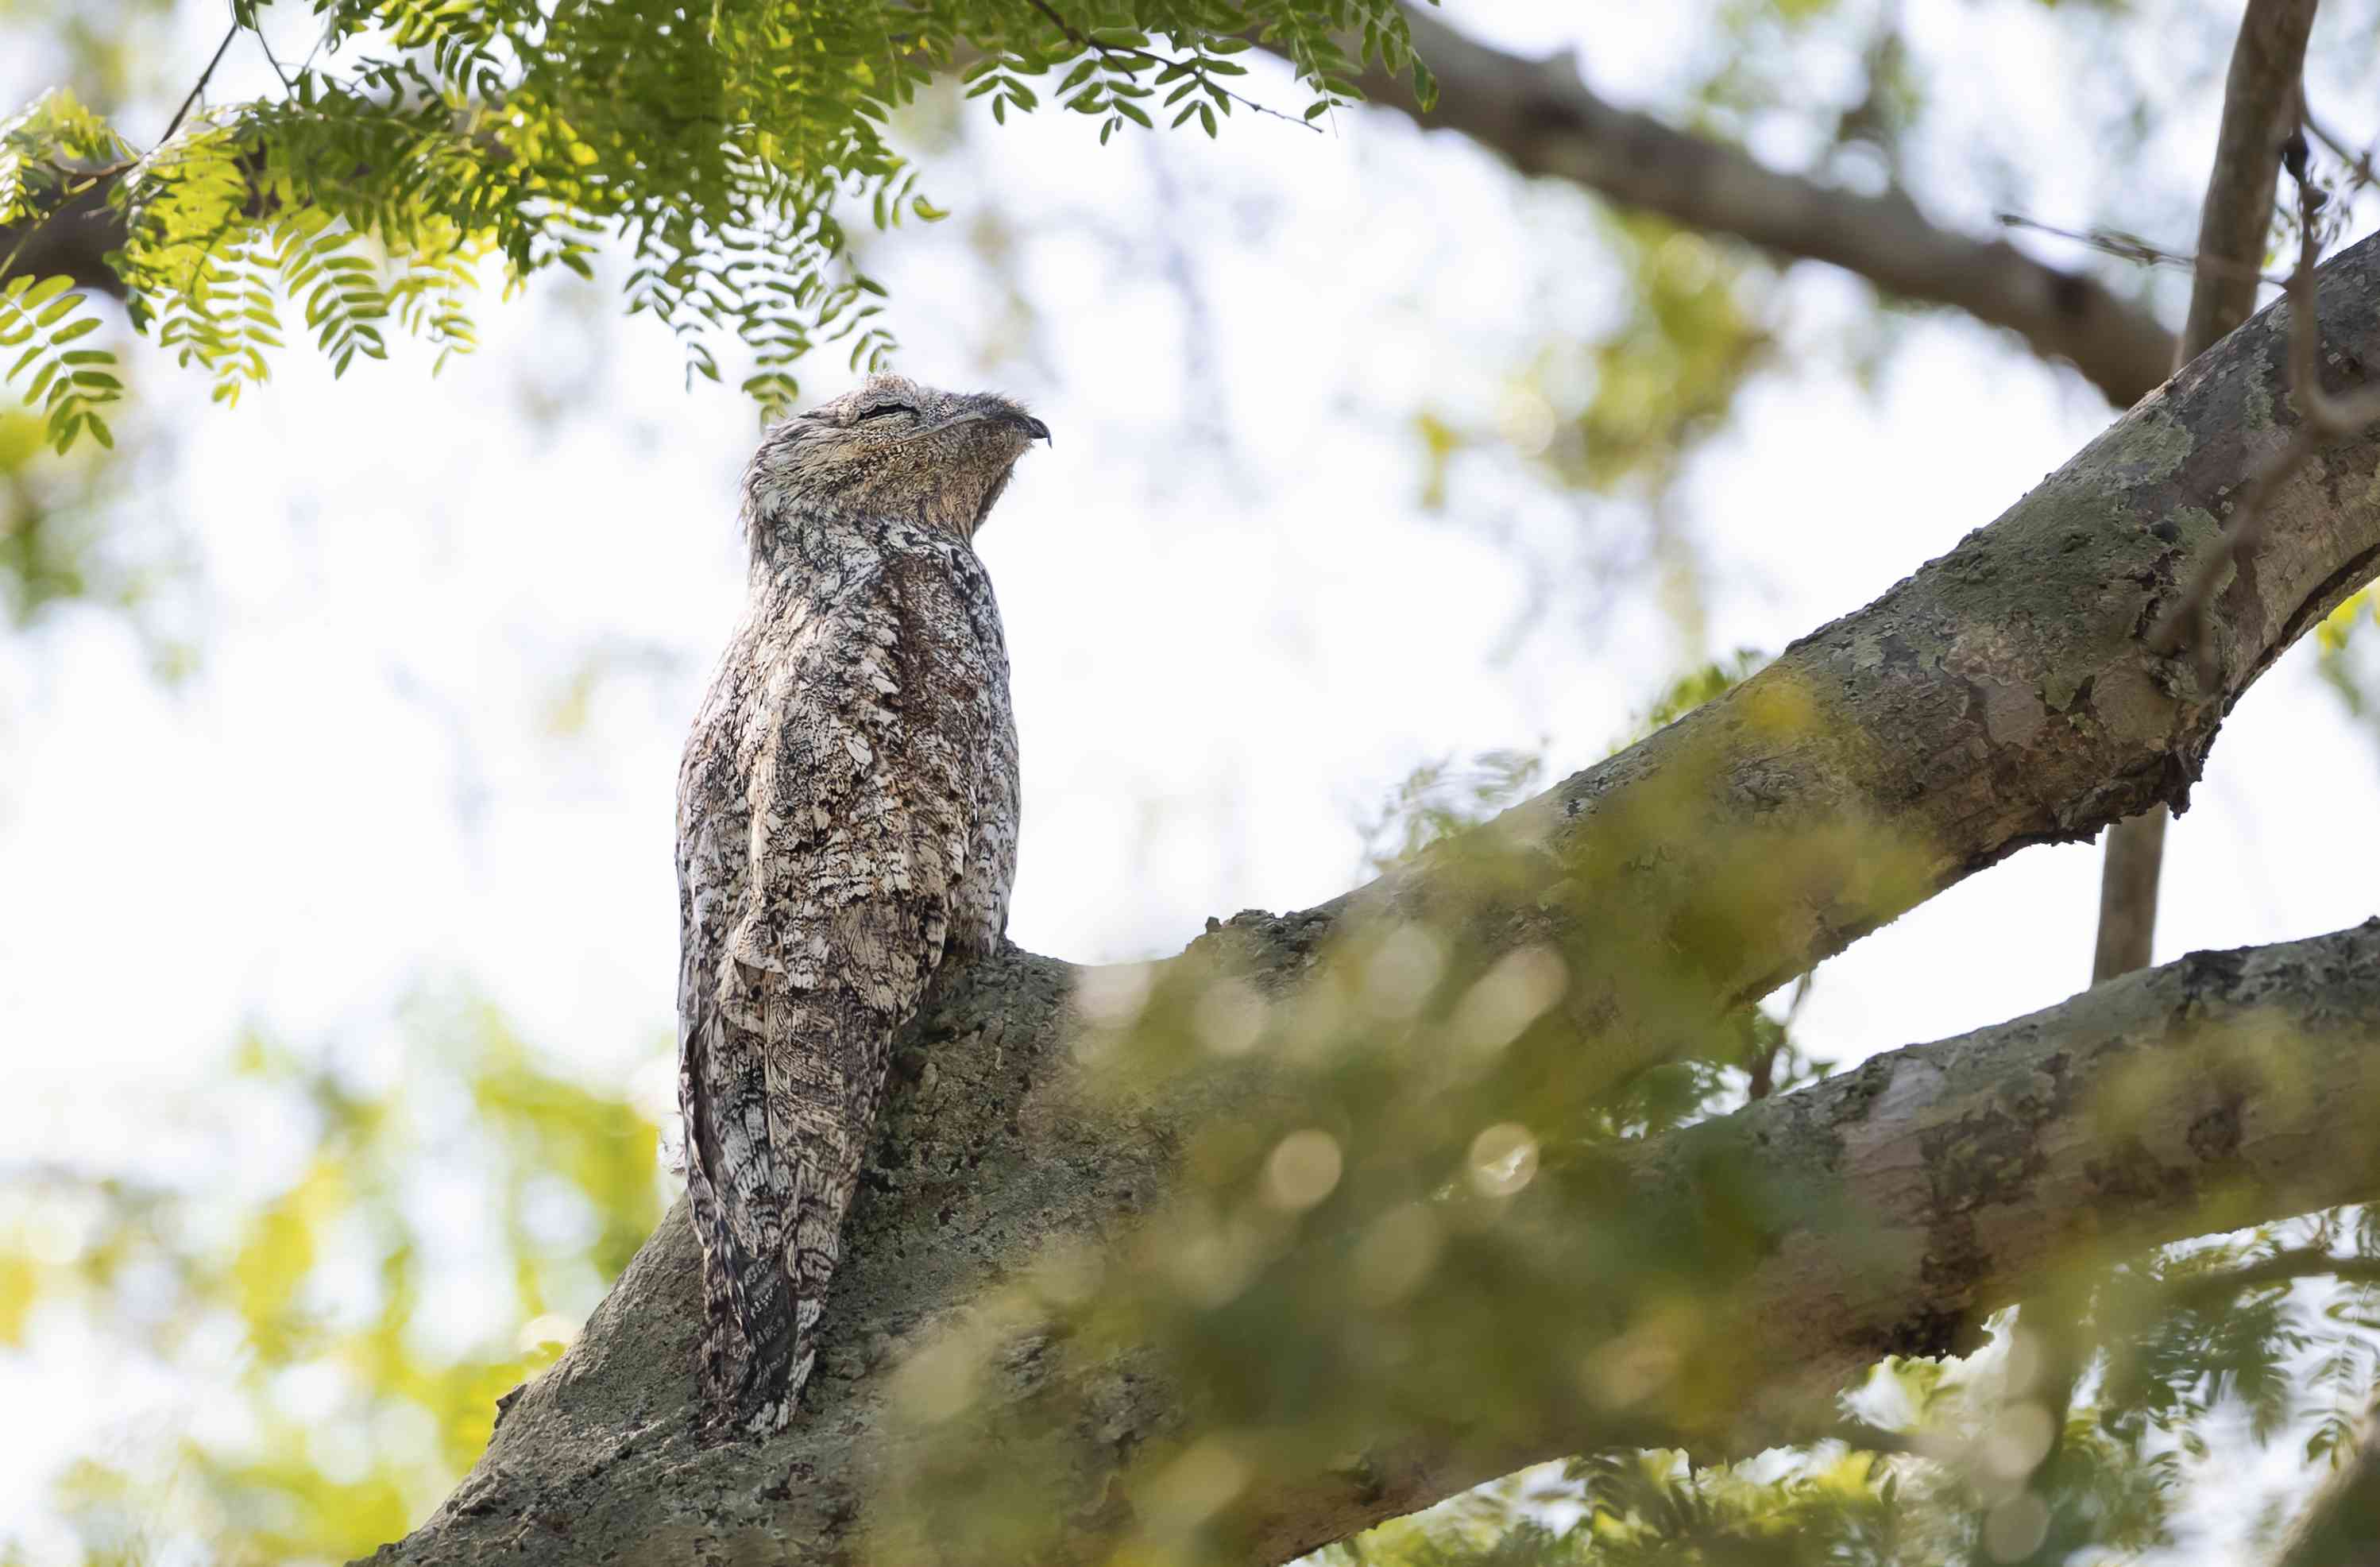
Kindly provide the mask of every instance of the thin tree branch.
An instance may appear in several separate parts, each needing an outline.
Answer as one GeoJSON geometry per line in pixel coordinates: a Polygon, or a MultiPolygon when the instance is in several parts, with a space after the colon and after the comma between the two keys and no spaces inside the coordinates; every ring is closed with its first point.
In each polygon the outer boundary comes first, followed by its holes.
{"type": "Polygon", "coordinates": [[[1919,302],[1948,305],[2021,335],[2036,354],[2071,362],[2119,407],[2128,407],[2165,380],[2172,369],[2174,338],[2147,310],[2085,274],[2065,272],[2023,254],[2003,239],[1973,237],[1936,225],[1900,190],[1867,196],[1768,167],[1737,148],[1676,130],[1647,115],[1612,106],[1587,88],[1572,55],[1533,61],[1477,43],[1418,6],[1405,7],[1415,50],[1438,79],[1438,102],[1425,114],[1406,80],[1373,67],[1358,81],[1367,100],[1430,127],[1461,132],[1527,174],[1568,179],[1622,205],[1656,213],[1694,229],[1731,235],[1784,258],[1821,261],[1863,275],[1887,294],[1919,302]]]}
{"type": "MultiPolygon", "coordinates": [[[[2198,357],[2245,320],[2256,305],[2283,142],[2294,133],[2301,107],[2301,76],[2316,0],[2249,0],[2230,63],[2223,117],[2203,207],[2191,310],[2177,352],[2177,368],[2198,357]]],[[[2152,956],[2168,820],[2162,807],[2116,825],[2107,837],[2092,974],[2094,984],[2149,964],[2152,956]]]]}
{"type": "Polygon", "coordinates": [[[2228,72],[2224,111],[2203,209],[2196,254],[2216,266],[2202,266],[2194,280],[2191,310],[2181,342],[2182,359],[2193,358],[2243,322],[2252,311],[2271,225],[2281,149],[2300,123],[2303,63],[2316,0],[2249,0],[2228,72]]]}
{"type": "Polygon", "coordinates": [[[2095,984],[2146,966],[2153,951],[2164,847],[2171,813],[2160,803],[2142,814],[2113,824],[2104,843],[2099,906],[2090,980],[2095,984]]]}
{"type": "Polygon", "coordinates": [[[192,109],[200,100],[232,43],[241,30],[236,18],[226,31],[211,59],[170,120],[156,145],[161,148],[170,142],[192,109]]]}
{"type": "Polygon", "coordinates": [[[2304,128],[2349,167],[2350,191],[2380,185],[2380,172],[2374,172],[2374,150],[2351,147],[2326,128],[2308,108],[2303,113],[2304,128]]]}
{"type": "Polygon", "coordinates": [[[263,29],[261,24],[255,31],[261,51],[285,92],[294,96],[297,91],[296,82],[278,58],[263,29]]]}
{"type": "Polygon", "coordinates": [[[2161,248],[2136,235],[2107,228],[2076,230],[2043,222],[2010,211],[1996,213],[1997,221],[2006,227],[2036,232],[2083,245],[2113,258],[2142,265],[2196,271],[2203,268],[2215,269],[2277,286],[2284,285],[2287,277],[2218,259],[2178,252],[2161,248]]]}

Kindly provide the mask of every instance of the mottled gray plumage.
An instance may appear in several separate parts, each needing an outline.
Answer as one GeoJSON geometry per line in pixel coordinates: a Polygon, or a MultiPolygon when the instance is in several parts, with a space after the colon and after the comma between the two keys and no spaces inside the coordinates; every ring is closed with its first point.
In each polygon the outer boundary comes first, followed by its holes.
{"type": "Polygon", "coordinates": [[[891,1039],[944,964],[991,950],[1002,936],[1014,872],[1018,815],[1017,753],[1001,622],[988,577],[970,545],[1022,454],[1047,429],[1004,397],[953,395],[885,375],[771,429],[746,471],[741,514],[752,545],[749,602],[695,721],[681,769],[676,825],[681,926],[680,1072],[690,1205],[702,1248],[707,1322],[700,1371],[714,1421],[761,1433],[783,1427],[812,1365],[817,1325],[886,1075],[891,1039]]]}

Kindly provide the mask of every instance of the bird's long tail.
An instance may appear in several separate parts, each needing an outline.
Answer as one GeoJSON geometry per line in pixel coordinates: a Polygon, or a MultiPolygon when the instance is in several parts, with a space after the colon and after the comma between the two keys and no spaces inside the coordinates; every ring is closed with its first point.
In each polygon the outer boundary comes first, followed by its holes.
{"type": "Polygon", "coordinates": [[[787,1028],[771,1044],[723,1017],[688,1040],[680,1082],[687,1129],[690,1206],[703,1251],[706,1323],[700,1370],[713,1424],[766,1435],[786,1426],[815,1360],[818,1324],[838,1257],[841,1226],[854,1191],[884,1080],[892,1027],[865,1006],[833,1004],[812,993],[772,1007],[787,1028]]]}

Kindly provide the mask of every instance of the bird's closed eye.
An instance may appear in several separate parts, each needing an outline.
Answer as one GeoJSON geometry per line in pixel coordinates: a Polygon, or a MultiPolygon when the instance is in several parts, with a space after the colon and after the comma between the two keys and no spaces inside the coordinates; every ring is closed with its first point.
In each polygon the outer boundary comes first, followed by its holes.
{"type": "Polygon", "coordinates": [[[861,411],[856,417],[856,422],[864,422],[895,415],[906,415],[914,411],[906,406],[896,402],[877,404],[861,411]]]}

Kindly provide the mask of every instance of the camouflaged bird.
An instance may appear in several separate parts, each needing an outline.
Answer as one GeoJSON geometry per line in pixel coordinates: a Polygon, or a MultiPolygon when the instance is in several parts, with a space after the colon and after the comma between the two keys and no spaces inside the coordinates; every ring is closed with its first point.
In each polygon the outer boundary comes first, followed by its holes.
{"type": "Polygon", "coordinates": [[[692,1217],[701,1246],[707,1324],[699,1368],[713,1424],[762,1434],[783,1427],[811,1367],[824,1298],[884,1084],[892,1039],[944,966],[995,949],[1004,932],[1018,836],[1018,757],[1002,626],[990,580],[971,545],[1025,450],[1049,431],[1016,403],[994,395],[954,395],[882,375],[772,428],[743,479],[742,518],[751,544],[748,605],[696,718],[680,771],[676,846],[681,929],[679,1084],[692,1217]]]}

